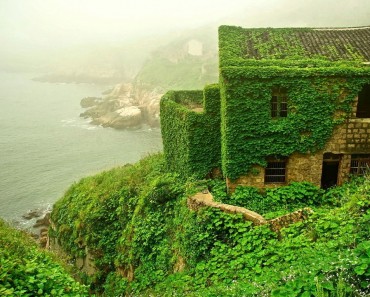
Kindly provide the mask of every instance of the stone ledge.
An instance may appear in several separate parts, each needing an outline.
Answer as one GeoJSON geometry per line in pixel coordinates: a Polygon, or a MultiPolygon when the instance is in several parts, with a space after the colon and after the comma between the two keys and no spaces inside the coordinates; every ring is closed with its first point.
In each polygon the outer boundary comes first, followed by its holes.
{"type": "Polygon", "coordinates": [[[302,221],[308,218],[308,216],[312,213],[313,213],[312,209],[307,207],[282,216],[274,219],[268,220],[268,224],[270,225],[270,229],[275,232],[279,232],[282,228],[289,226],[291,224],[302,221]]]}
{"type": "Polygon", "coordinates": [[[189,209],[196,211],[203,207],[210,207],[219,209],[226,213],[238,214],[242,214],[244,219],[253,222],[254,226],[269,224],[271,230],[275,232],[279,232],[283,228],[288,226],[294,223],[305,220],[313,211],[309,208],[304,208],[296,211],[271,220],[266,220],[264,217],[257,213],[245,208],[227,204],[216,202],[213,199],[212,194],[207,191],[205,192],[200,192],[193,196],[188,198],[187,202],[189,209]]]}
{"type": "Polygon", "coordinates": [[[235,206],[217,202],[213,201],[213,196],[208,192],[206,193],[198,193],[194,196],[188,198],[188,207],[193,210],[197,210],[201,207],[211,207],[219,209],[224,212],[237,214],[238,213],[242,214],[245,220],[252,221],[254,225],[263,225],[267,223],[267,222],[262,216],[257,213],[242,207],[235,206]]]}

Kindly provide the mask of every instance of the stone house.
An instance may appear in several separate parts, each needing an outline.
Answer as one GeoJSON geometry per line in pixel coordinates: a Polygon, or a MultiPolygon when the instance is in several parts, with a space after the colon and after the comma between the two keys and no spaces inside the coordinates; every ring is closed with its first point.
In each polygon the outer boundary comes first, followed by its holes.
{"type": "Polygon", "coordinates": [[[236,186],[274,187],[296,181],[307,181],[325,188],[343,183],[351,174],[363,174],[370,163],[370,27],[344,28],[293,28],[275,29],[271,28],[249,29],[222,25],[219,29],[219,64],[220,76],[218,84],[206,86],[203,91],[170,91],[161,99],[161,123],[165,157],[168,168],[182,175],[204,177],[220,173],[226,179],[229,190],[233,191],[236,186]]]}

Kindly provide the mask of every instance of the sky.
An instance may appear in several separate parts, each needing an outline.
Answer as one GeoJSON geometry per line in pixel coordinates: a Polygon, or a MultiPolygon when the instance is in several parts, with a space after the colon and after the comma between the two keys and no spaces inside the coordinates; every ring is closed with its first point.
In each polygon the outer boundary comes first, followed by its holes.
{"type": "Polygon", "coordinates": [[[70,0],[0,0],[0,32],[4,43],[14,46],[26,44],[31,47],[57,47],[74,44],[79,44],[99,41],[104,42],[110,42],[126,40],[148,36],[159,33],[163,33],[179,29],[199,26],[239,12],[241,8],[245,10],[247,1],[243,0],[215,0],[211,1],[189,0],[184,1],[168,0],[70,0]]]}
{"type": "Polygon", "coordinates": [[[331,26],[347,26],[370,25],[370,0],[364,0],[33,0],[32,0],[0,0],[0,61],[15,56],[26,58],[37,52],[55,51],[72,47],[91,45],[118,45],[129,41],[142,39],[177,31],[188,28],[195,28],[208,24],[218,25],[223,24],[240,25],[244,27],[331,26]]]}

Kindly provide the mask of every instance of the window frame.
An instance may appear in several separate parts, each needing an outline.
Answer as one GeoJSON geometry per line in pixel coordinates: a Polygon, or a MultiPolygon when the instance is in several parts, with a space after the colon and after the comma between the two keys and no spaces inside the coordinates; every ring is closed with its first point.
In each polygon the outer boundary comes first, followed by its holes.
{"type": "Polygon", "coordinates": [[[370,154],[353,154],[355,155],[351,155],[350,170],[350,174],[360,176],[365,175],[365,173],[369,170],[370,166],[370,154]]]}
{"type": "Polygon", "coordinates": [[[280,118],[284,118],[288,116],[288,101],[287,90],[284,88],[280,87],[276,87],[272,89],[272,91],[270,103],[270,108],[271,112],[270,114],[273,119],[280,118]]]}
{"type": "Polygon", "coordinates": [[[264,176],[264,184],[285,184],[287,179],[287,158],[271,158],[267,160],[267,166],[265,167],[264,176]]]}

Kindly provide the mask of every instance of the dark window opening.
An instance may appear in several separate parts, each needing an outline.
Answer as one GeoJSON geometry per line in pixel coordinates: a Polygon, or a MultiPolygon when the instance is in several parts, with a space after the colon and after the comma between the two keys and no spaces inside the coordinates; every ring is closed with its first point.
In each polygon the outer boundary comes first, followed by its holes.
{"type": "Polygon", "coordinates": [[[358,95],[358,99],[356,117],[359,118],[370,118],[370,85],[365,85],[358,95]]]}
{"type": "Polygon", "coordinates": [[[327,153],[325,154],[324,154],[322,170],[321,183],[321,187],[325,189],[329,188],[338,184],[338,176],[340,160],[341,160],[341,155],[335,154],[327,153]]]}
{"type": "Polygon", "coordinates": [[[286,160],[284,159],[275,159],[267,162],[267,166],[265,169],[265,177],[264,179],[265,183],[285,183],[286,179],[286,160]]]}
{"type": "Polygon", "coordinates": [[[287,101],[287,93],[285,89],[281,88],[275,88],[272,93],[271,104],[271,117],[275,118],[280,117],[287,117],[288,106],[287,101]]]}
{"type": "Polygon", "coordinates": [[[367,172],[368,172],[370,165],[370,155],[368,154],[361,154],[357,155],[352,155],[351,157],[351,161],[350,174],[357,175],[363,175],[367,172]]]}

